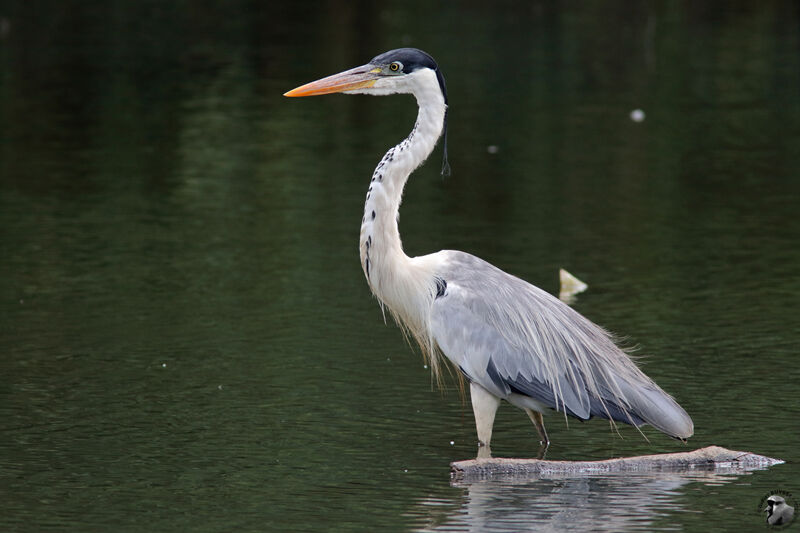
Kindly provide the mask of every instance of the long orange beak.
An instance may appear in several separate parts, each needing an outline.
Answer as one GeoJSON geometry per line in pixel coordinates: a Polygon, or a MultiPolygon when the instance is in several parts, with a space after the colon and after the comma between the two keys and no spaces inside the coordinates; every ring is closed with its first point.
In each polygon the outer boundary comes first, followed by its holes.
{"type": "Polygon", "coordinates": [[[334,93],[345,92],[365,88],[372,87],[379,76],[381,69],[371,65],[367,64],[306,84],[284,93],[285,97],[301,97],[334,93]]]}

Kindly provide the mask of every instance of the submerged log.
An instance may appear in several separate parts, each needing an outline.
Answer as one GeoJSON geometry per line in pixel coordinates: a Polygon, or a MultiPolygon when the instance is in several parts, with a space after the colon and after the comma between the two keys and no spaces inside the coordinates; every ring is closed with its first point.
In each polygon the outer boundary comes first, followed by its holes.
{"type": "Polygon", "coordinates": [[[451,476],[456,479],[482,479],[494,477],[525,477],[534,478],[539,476],[562,475],[585,475],[621,472],[686,471],[705,470],[744,471],[766,468],[784,461],[746,452],[729,450],[715,445],[687,452],[637,456],[594,461],[557,461],[533,459],[498,458],[485,458],[451,462],[451,476]]]}

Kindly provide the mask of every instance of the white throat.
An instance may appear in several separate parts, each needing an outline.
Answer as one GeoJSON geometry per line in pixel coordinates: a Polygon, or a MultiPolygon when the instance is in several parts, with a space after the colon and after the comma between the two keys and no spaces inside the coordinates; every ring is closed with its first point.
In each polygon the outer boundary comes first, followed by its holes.
{"type": "Polygon", "coordinates": [[[429,307],[428,294],[431,302],[435,293],[435,281],[432,273],[425,267],[424,262],[407,256],[403,250],[398,228],[399,209],[402,199],[403,190],[409,176],[432,152],[443,129],[446,107],[434,70],[424,69],[407,76],[407,87],[401,92],[411,92],[417,99],[419,111],[415,125],[408,137],[399,144],[387,151],[373,173],[367,192],[360,237],[360,252],[362,267],[372,292],[413,334],[422,333],[423,324],[416,324],[414,317],[427,316],[427,312],[419,314],[420,306],[429,307]]]}

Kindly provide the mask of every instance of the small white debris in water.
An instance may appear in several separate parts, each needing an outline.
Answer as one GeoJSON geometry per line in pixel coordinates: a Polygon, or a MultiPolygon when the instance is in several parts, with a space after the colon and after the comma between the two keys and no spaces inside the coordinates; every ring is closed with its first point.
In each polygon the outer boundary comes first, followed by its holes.
{"type": "Polygon", "coordinates": [[[404,469],[404,473],[407,473],[409,471],[406,469],[404,469]]]}
{"type": "Polygon", "coordinates": [[[222,390],[223,389],[223,385],[219,385],[218,388],[218,390],[222,390]]]}
{"type": "Polygon", "coordinates": [[[454,445],[454,441],[450,441],[450,445],[453,446],[454,445]]]}
{"type": "Polygon", "coordinates": [[[166,363],[162,363],[162,368],[164,368],[168,365],[166,363]]]}
{"type": "Polygon", "coordinates": [[[643,110],[639,109],[635,109],[630,112],[630,119],[635,122],[641,122],[645,120],[645,114],[643,110]]]}
{"type": "Polygon", "coordinates": [[[575,296],[589,288],[586,284],[562,268],[559,271],[560,286],[559,299],[568,304],[574,304],[575,296]]]}
{"type": "Polygon", "coordinates": [[[491,145],[487,146],[487,152],[490,154],[497,154],[499,150],[499,147],[496,145],[491,145]]]}
{"type": "Polygon", "coordinates": [[[428,366],[426,363],[424,366],[424,369],[427,369],[428,367],[428,366]]]}

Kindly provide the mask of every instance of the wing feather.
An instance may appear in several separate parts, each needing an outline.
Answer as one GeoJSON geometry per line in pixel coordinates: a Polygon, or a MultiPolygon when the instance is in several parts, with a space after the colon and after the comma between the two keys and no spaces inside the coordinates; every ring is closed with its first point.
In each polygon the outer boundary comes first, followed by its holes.
{"type": "Polygon", "coordinates": [[[648,423],[673,436],[685,438],[694,432],[691,420],[682,408],[641,371],[625,352],[616,345],[610,334],[550,294],[475,257],[461,252],[447,251],[443,268],[436,274],[446,281],[446,290],[432,302],[430,321],[431,334],[438,347],[466,376],[497,396],[518,403],[530,400],[530,406],[542,405],[581,419],[597,416],[637,425],[648,423]]]}

